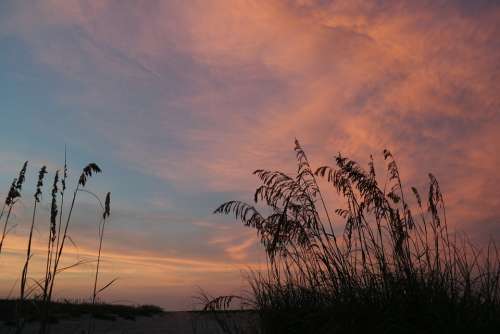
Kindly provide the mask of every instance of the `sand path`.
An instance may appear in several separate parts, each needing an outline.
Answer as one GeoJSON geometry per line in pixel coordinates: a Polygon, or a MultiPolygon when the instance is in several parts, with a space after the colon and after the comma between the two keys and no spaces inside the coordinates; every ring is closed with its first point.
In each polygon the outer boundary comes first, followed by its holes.
{"type": "MultiPolygon", "coordinates": [[[[171,333],[182,334],[221,334],[225,333],[218,324],[217,320],[212,315],[189,312],[170,312],[163,315],[148,317],[139,317],[133,320],[118,319],[114,321],[108,320],[94,320],[94,325],[91,334],[137,334],[141,333],[154,334],[167,334],[171,333]]],[[[88,334],[89,322],[88,318],[79,318],[81,319],[64,320],[51,326],[50,334],[88,334]]],[[[230,316],[229,322],[230,326],[235,326],[247,328],[253,327],[252,324],[255,317],[249,314],[236,314],[230,316]]],[[[26,325],[23,334],[38,334],[39,323],[31,323],[26,325]]],[[[14,334],[16,330],[3,324],[0,324],[0,334],[14,334]]]]}

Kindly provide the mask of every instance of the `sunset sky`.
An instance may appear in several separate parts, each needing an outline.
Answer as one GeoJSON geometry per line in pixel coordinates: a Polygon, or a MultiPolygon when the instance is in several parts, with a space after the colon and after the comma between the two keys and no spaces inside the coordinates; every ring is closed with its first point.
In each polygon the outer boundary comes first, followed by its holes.
{"type": "MultiPolygon", "coordinates": [[[[338,151],[365,164],[372,153],[381,172],[383,168],[382,149],[389,148],[398,160],[404,182],[425,191],[428,171],[436,175],[446,198],[450,224],[480,242],[500,238],[500,4],[496,1],[331,1],[319,0],[81,1],[73,0],[19,1],[0,1],[0,187],[2,199],[25,159],[30,164],[22,199],[11,222],[17,225],[9,235],[0,258],[0,298],[8,295],[21,271],[38,169],[45,163],[49,169],[37,226],[33,278],[40,276],[48,225],[50,188],[55,169],[61,169],[67,145],[72,189],[84,164],[96,161],[104,172],[90,180],[88,188],[103,197],[108,190],[112,192],[112,213],[105,235],[102,283],[118,276],[118,283],[103,295],[104,300],[156,304],[172,309],[190,309],[199,287],[213,294],[239,292],[246,285],[240,271],[266,262],[253,231],[230,218],[211,214],[218,204],[231,199],[251,200],[257,181],[251,172],[259,167],[295,172],[293,140],[300,139],[314,167],[332,163],[338,151]]],[[[98,209],[93,198],[81,193],[70,233],[79,248],[68,248],[67,261],[93,256],[97,246],[98,209]]],[[[84,265],[57,277],[58,297],[89,297],[94,265],[84,265]]]]}

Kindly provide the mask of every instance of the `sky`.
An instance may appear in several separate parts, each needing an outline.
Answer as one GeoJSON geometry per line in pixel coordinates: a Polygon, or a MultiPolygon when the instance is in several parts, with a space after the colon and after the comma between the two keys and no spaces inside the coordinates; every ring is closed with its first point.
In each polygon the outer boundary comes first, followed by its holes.
{"type": "MultiPolygon", "coordinates": [[[[251,201],[257,181],[251,172],[259,167],[295,172],[294,139],[299,139],[314,167],[332,163],[338,151],[365,164],[372,153],[379,169],[383,169],[382,149],[390,149],[398,161],[404,183],[424,191],[429,171],[440,180],[451,226],[480,242],[500,239],[500,37],[500,4],[495,1],[343,1],[310,0],[94,1],[64,0],[22,1],[0,1],[0,189],[3,197],[24,161],[29,160],[27,183],[13,216],[13,227],[0,256],[0,297],[16,294],[33,204],[34,186],[39,168],[45,164],[49,169],[36,227],[32,277],[41,277],[49,213],[50,187],[55,170],[62,167],[67,146],[71,190],[85,163],[96,162],[104,172],[91,179],[87,187],[103,198],[108,190],[112,193],[112,213],[105,232],[101,285],[118,276],[117,283],[101,295],[109,302],[153,303],[172,309],[191,309],[200,288],[212,294],[237,293],[245,289],[245,271],[266,263],[254,231],[227,217],[215,216],[211,212],[224,201],[235,199],[251,201]]],[[[93,197],[80,192],[70,232],[75,244],[68,247],[65,263],[95,256],[99,210],[93,197]]],[[[61,274],[55,286],[59,298],[89,298],[94,264],[87,264],[61,274]]]]}

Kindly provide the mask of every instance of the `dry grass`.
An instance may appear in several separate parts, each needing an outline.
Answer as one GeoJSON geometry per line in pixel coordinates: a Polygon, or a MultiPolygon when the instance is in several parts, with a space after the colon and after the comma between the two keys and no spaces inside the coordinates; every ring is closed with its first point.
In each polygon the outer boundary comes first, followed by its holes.
{"type": "MultiPolygon", "coordinates": [[[[114,320],[118,318],[129,319],[134,319],[141,316],[150,316],[162,314],[163,310],[157,306],[149,305],[134,306],[109,304],[103,303],[93,303],[81,300],[63,300],[52,302],[49,322],[54,323],[64,319],[75,318],[79,318],[85,315],[91,315],[98,319],[103,319],[114,320]]],[[[19,303],[19,300],[10,299],[0,299],[0,320],[11,326],[16,326],[17,316],[15,310],[19,303]]],[[[27,321],[33,322],[42,320],[39,310],[43,307],[42,300],[24,300],[24,316],[27,321]]]]}
{"type": "MultiPolygon", "coordinates": [[[[412,187],[412,200],[403,187],[397,164],[389,150],[383,152],[386,163],[385,177],[377,177],[372,158],[366,170],[357,163],[339,154],[335,159],[335,167],[325,166],[313,170],[301,145],[296,140],[295,149],[298,166],[296,175],[291,176],[278,171],[258,170],[254,172],[263,184],[255,191],[255,202],[264,205],[271,214],[263,216],[255,206],[239,201],[231,201],[223,204],[214,211],[220,214],[233,214],[246,225],[256,230],[268,257],[268,271],[251,273],[249,279],[252,289],[252,307],[259,311],[263,333],[388,333],[495,332],[500,326],[500,263],[498,251],[493,242],[480,251],[465,239],[449,232],[443,196],[436,178],[430,173],[426,200],[412,187]],[[322,178],[332,187],[345,205],[331,212],[323,197],[316,178],[322,178]]],[[[218,309],[228,306],[223,303],[218,309]]]]}
{"type": "MultiPolygon", "coordinates": [[[[68,176],[66,153],[62,180],[59,176],[59,171],[55,171],[51,194],[50,216],[48,236],[45,272],[44,277],[30,277],[29,264],[33,254],[31,248],[33,232],[35,228],[37,219],[37,206],[40,202],[43,191],[43,180],[48,168],[44,166],[39,171],[33,205],[33,213],[28,238],[25,261],[21,271],[19,299],[4,301],[4,304],[14,305],[13,311],[16,323],[17,332],[21,333],[28,318],[33,318],[35,312],[41,322],[40,333],[47,333],[47,327],[51,314],[51,309],[60,307],[52,301],[56,279],[60,273],[83,263],[81,261],[61,268],[60,263],[64,253],[64,248],[67,240],[73,241],[69,236],[72,214],[75,207],[78,194],[83,191],[87,192],[96,197],[103,210],[101,223],[99,228],[97,265],[94,284],[94,290],[90,299],[97,308],[96,300],[100,292],[112,285],[115,280],[98,289],[98,277],[104,231],[104,226],[110,214],[110,192],[106,196],[105,202],[103,206],[98,196],[85,189],[90,177],[102,171],[96,163],[90,163],[84,167],[73,191],[73,195],[66,216],[63,218],[64,198],[68,176]]],[[[0,216],[0,222],[4,218],[2,234],[0,241],[0,257],[2,248],[12,227],[10,220],[13,208],[22,196],[22,188],[29,162],[25,162],[22,167],[17,178],[13,180],[3,206],[0,216]]]]}

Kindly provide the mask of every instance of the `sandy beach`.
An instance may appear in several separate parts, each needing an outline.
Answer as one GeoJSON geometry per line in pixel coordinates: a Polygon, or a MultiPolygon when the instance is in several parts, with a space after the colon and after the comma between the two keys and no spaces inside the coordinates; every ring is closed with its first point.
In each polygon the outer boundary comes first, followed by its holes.
{"type": "MultiPolygon", "coordinates": [[[[137,334],[141,333],[156,334],[166,334],[170,333],[181,334],[216,334],[224,332],[213,315],[194,312],[169,312],[162,315],[150,317],[139,317],[134,320],[119,319],[113,320],[107,320],[93,319],[91,333],[96,334],[137,334]]],[[[89,318],[82,317],[77,319],[63,320],[51,326],[50,331],[51,334],[65,334],[69,333],[73,334],[88,333],[89,327],[89,318]]],[[[242,326],[250,333],[250,329],[257,319],[249,314],[234,314],[226,317],[230,318],[229,324],[242,326]]],[[[38,333],[39,327],[39,323],[35,322],[27,324],[22,333],[25,334],[33,334],[38,333]]],[[[0,324],[0,333],[5,334],[15,333],[15,328],[0,324]]]]}

